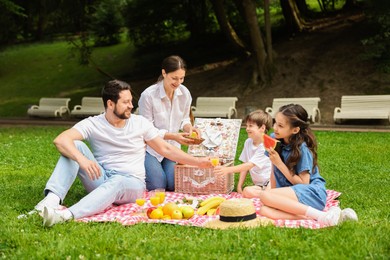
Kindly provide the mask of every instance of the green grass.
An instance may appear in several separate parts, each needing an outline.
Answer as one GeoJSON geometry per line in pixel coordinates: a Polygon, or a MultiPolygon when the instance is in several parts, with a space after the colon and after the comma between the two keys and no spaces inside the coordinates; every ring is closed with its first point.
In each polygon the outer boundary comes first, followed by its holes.
{"type": "MultiPolygon", "coordinates": [[[[82,66],[78,64],[77,58],[71,55],[70,45],[63,41],[58,42],[21,45],[10,47],[0,53],[0,90],[2,94],[0,97],[0,117],[5,117],[26,116],[27,109],[30,105],[38,104],[39,98],[44,96],[49,97],[68,97],[72,98],[71,107],[80,103],[81,97],[86,95],[99,96],[103,83],[109,78],[98,72],[94,66],[82,66]]],[[[92,58],[100,68],[114,77],[119,78],[123,75],[127,74],[134,69],[135,64],[133,59],[131,59],[134,49],[129,43],[122,43],[117,45],[103,48],[96,48],[93,53],[92,58]]]]}
{"type": "MultiPolygon", "coordinates": [[[[327,187],[342,192],[340,199],[342,207],[353,207],[357,212],[360,220],[356,223],[345,223],[337,227],[315,230],[268,227],[246,230],[235,230],[221,231],[164,224],[139,224],[131,226],[122,226],[117,223],[84,223],[70,222],[49,228],[42,227],[42,220],[37,216],[18,220],[17,215],[30,211],[43,196],[42,191],[58,158],[58,153],[51,142],[65,127],[31,127],[27,128],[3,127],[0,131],[0,142],[3,146],[0,150],[0,212],[1,216],[0,237],[0,258],[22,259],[159,259],[307,259],[388,259],[390,254],[389,197],[390,163],[389,152],[390,134],[383,133],[316,132],[319,142],[319,162],[322,174],[327,181],[327,187]]],[[[84,190],[78,180],[70,191],[65,201],[65,205],[72,205],[84,195],[84,190]]],[[[237,152],[237,156],[241,151],[246,135],[242,128],[237,152]]]]}

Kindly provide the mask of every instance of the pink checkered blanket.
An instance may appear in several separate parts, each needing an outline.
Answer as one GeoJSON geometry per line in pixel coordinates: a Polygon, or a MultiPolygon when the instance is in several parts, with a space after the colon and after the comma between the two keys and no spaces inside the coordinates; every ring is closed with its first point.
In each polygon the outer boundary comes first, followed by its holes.
{"type": "MultiPolygon", "coordinates": [[[[119,222],[125,225],[133,225],[139,223],[160,223],[175,224],[189,226],[203,227],[207,222],[218,218],[220,216],[200,216],[195,214],[193,217],[187,220],[157,220],[149,219],[145,216],[139,213],[140,207],[134,203],[130,203],[119,206],[113,206],[101,213],[88,217],[78,219],[77,221],[86,222],[119,222]]],[[[303,227],[301,228],[317,229],[326,227],[326,225],[320,224],[317,221],[304,219],[300,220],[287,220],[279,219],[274,221],[274,225],[280,227],[296,228],[303,227]]],[[[327,201],[324,211],[326,211],[333,206],[338,206],[339,202],[337,199],[342,193],[332,190],[327,190],[327,201]]],[[[211,196],[221,196],[227,199],[236,198],[242,198],[241,194],[234,192],[227,194],[214,194],[191,196],[203,200],[211,196]]],[[[188,194],[170,192],[166,192],[166,198],[165,202],[175,202],[191,195],[188,194]]],[[[253,199],[254,204],[256,209],[257,215],[261,217],[259,213],[261,203],[259,199],[253,199]]],[[[145,205],[147,207],[151,206],[148,201],[145,205]]]]}

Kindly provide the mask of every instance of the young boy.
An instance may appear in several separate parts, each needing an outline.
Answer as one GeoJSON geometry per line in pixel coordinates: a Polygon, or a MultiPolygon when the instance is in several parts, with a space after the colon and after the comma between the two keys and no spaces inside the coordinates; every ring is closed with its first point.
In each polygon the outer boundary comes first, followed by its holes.
{"type": "Polygon", "coordinates": [[[239,158],[243,163],[239,165],[227,167],[219,166],[215,167],[214,172],[216,174],[229,174],[237,172],[240,172],[239,181],[237,185],[237,191],[247,198],[258,197],[260,192],[268,186],[271,172],[271,162],[268,157],[264,154],[265,150],[263,143],[263,136],[272,126],[272,117],[267,113],[261,110],[256,110],[247,115],[245,119],[246,125],[246,130],[248,134],[248,138],[245,142],[243,150],[239,158]],[[256,186],[249,186],[242,189],[248,172],[249,171],[253,182],[256,186]]]}

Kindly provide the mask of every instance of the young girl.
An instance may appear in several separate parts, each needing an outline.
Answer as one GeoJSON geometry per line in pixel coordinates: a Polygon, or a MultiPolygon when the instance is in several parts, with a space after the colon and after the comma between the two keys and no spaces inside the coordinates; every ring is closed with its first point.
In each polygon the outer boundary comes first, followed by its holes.
{"type": "Polygon", "coordinates": [[[308,118],[307,112],[302,106],[295,104],[290,104],[281,107],[275,117],[274,132],[274,137],[280,140],[282,145],[280,154],[271,148],[268,152],[269,157],[274,167],[271,176],[271,189],[261,192],[259,197],[263,205],[260,210],[261,215],[274,219],[301,219],[303,218],[314,219],[323,224],[330,226],[336,225],[346,219],[357,220],[357,214],[351,209],[346,209],[342,210],[338,207],[332,207],[327,212],[323,212],[326,202],[326,195],[325,181],[320,175],[317,163],[317,146],[315,137],[307,122],[308,118]]]}
{"type": "Polygon", "coordinates": [[[239,181],[237,185],[237,191],[247,198],[259,197],[260,192],[268,186],[272,166],[270,160],[265,154],[265,149],[263,145],[263,136],[272,126],[272,117],[267,113],[261,110],[256,110],[247,115],[245,119],[246,125],[246,131],[248,134],[248,139],[244,142],[244,147],[239,159],[244,163],[236,166],[227,167],[217,166],[214,170],[214,174],[232,174],[236,172],[240,172],[239,181]],[[255,186],[249,186],[242,189],[245,180],[249,170],[251,178],[255,186]]]}
{"type": "MultiPolygon", "coordinates": [[[[165,140],[171,144],[179,148],[181,144],[185,145],[192,144],[193,140],[186,138],[195,130],[200,137],[200,131],[192,126],[190,115],[190,110],[192,98],[189,90],[182,84],[184,80],[186,72],[186,64],[182,58],[178,56],[169,56],[163,60],[162,64],[161,73],[157,83],[145,89],[142,93],[139,102],[139,114],[151,121],[156,128],[159,129],[159,135],[165,140]],[[178,131],[183,129],[183,133],[178,131]]],[[[174,166],[176,162],[164,157],[148,146],[145,159],[146,180],[146,188],[151,191],[160,187],[169,191],[174,191],[174,166]]]]}

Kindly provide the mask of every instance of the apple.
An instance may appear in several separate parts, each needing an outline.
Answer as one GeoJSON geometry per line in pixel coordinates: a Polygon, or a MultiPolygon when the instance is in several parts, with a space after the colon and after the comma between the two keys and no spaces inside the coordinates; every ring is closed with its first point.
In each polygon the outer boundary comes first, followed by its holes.
{"type": "Polygon", "coordinates": [[[150,216],[153,210],[158,209],[155,207],[150,207],[149,209],[148,207],[146,214],[147,212],[147,217],[150,218],[152,218],[150,216]]]}
{"type": "Polygon", "coordinates": [[[190,206],[182,206],[180,209],[182,213],[184,218],[187,219],[191,218],[194,214],[195,213],[194,209],[190,206]]]}
{"type": "Polygon", "coordinates": [[[172,219],[176,219],[178,220],[183,218],[183,215],[181,210],[179,209],[177,209],[173,211],[171,217],[172,219]]]}

